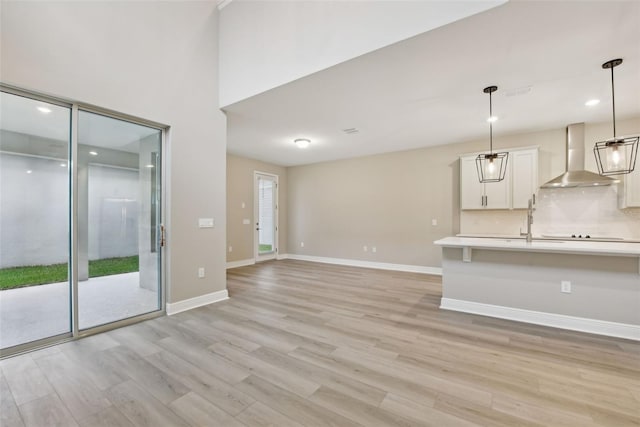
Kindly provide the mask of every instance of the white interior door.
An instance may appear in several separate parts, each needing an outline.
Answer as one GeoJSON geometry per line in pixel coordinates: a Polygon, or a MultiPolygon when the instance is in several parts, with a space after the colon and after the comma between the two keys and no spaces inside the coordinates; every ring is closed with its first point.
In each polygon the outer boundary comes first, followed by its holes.
{"type": "Polygon", "coordinates": [[[278,176],[259,172],[254,172],[254,223],[255,227],[254,236],[254,251],[256,261],[262,261],[276,258],[277,254],[278,240],[278,176]]]}

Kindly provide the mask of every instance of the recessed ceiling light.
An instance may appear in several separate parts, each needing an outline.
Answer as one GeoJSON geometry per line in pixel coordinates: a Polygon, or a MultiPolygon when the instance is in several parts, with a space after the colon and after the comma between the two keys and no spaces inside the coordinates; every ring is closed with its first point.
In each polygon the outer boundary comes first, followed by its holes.
{"type": "Polygon", "coordinates": [[[598,99],[590,99],[592,100],[588,100],[585,104],[587,106],[594,106],[600,103],[600,100],[598,99]]]}
{"type": "Polygon", "coordinates": [[[28,174],[30,174],[34,171],[30,170],[27,170],[26,173],[28,174]]]}
{"type": "Polygon", "coordinates": [[[52,110],[48,108],[43,106],[39,106],[38,108],[37,106],[37,110],[44,114],[48,114],[52,112],[52,110]]]}
{"type": "Polygon", "coordinates": [[[99,154],[95,151],[90,151],[89,154],[93,156],[97,156],[99,154]]]}
{"type": "Polygon", "coordinates": [[[498,119],[498,117],[496,116],[492,116],[488,118],[487,121],[488,122],[493,123],[491,122],[496,122],[498,119]]]}
{"type": "Polygon", "coordinates": [[[298,147],[299,148],[307,148],[309,145],[311,141],[308,139],[301,138],[303,139],[298,139],[294,140],[294,142],[298,147]]]}
{"type": "Polygon", "coordinates": [[[152,168],[155,166],[152,164],[147,164],[146,167],[148,168],[152,168]]]}

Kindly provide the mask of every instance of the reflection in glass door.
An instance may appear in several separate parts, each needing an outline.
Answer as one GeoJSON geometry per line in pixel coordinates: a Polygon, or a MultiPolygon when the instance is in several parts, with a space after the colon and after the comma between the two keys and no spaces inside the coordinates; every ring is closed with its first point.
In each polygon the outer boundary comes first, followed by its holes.
{"type": "Polygon", "coordinates": [[[254,181],[254,215],[256,228],[255,235],[255,256],[257,261],[261,261],[275,258],[277,254],[277,187],[278,176],[255,172],[254,181]]]}
{"type": "Polygon", "coordinates": [[[71,336],[71,320],[69,268],[70,198],[69,179],[70,126],[71,108],[2,91],[0,95],[0,211],[0,350],[19,351],[22,346],[56,336],[71,336]]]}
{"type": "Polygon", "coordinates": [[[161,130],[91,112],[80,110],[78,117],[78,286],[79,329],[82,330],[151,312],[161,310],[161,252],[160,248],[161,228],[159,221],[161,217],[161,130]]]}

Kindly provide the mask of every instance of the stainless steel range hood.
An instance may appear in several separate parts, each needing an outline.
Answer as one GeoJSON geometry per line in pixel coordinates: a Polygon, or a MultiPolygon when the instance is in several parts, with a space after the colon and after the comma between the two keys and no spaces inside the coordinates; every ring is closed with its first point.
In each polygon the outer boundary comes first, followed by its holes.
{"type": "Polygon", "coordinates": [[[566,158],[566,172],[542,185],[541,188],[566,188],[596,186],[605,186],[618,182],[617,180],[591,172],[585,170],[585,145],[584,141],[585,127],[585,123],[578,123],[567,126],[566,147],[567,151],[566,158]]]}

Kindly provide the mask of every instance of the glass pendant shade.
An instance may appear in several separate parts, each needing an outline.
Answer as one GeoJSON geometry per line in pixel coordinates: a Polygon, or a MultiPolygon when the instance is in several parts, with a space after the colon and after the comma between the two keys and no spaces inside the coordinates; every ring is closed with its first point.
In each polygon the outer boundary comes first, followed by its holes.
{"type": "Polygon", "coordinates": [[[497,86],[490,86],[483,89],[483,92],[489,94],[489,101],[490,106],[489,110],[490,138],[490,152],[481,154],[476,157],[476,166],[480,183],[489,183],[502,181],[505,177],[508,158],[508,152],[493,152],[492,141],[492,128],[494,120],[490,120],[494,117],[492,110],[492,93],[498,89],[497,86]]]}
{"type": "Polygon", "coordinates": [[[476,157],[476,166],[480,182],[485,183],[497,182],[502,181],[505,177],[508,159],[508,152],[501,152],[499,153],[481,154],[476,157]]]}
{"type": "Polygon", "coordinates": [[[634,171],[637,155],[640,136],[633,137],[617,138],[605,141],[597,142],[594,147],[594,152],[598,169],[600,176],[627,174],[634,171]]]}

